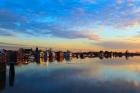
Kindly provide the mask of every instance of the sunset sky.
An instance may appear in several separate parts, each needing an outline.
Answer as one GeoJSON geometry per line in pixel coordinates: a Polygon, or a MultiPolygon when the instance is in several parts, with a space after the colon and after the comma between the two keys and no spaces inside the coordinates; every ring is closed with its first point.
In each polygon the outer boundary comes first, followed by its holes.
{"type": "Polygon", "coordinates": [[[0,0],[0,47],[5,48],[9,48],[9,49],[13,48],[22,47],[34,47],[36,46],[45,48],[49,48],[70,49],[103,50],[124,50],[128,49],[134,51],[140,51],[140,0],[0,0]]]}

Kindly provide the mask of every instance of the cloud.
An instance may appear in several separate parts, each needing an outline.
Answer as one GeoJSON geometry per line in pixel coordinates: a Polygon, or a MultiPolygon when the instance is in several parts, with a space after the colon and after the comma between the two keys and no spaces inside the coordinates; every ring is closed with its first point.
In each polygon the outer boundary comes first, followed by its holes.
{"type": "MultiPolygon", "coordinates": [[[[105,48],[118,49],[133,49],[140,48],[139,44],[140,46],[140,43],[124,42],[122,41],[107,41],[105,42],[100,42],[95,44],[97,45],[105,48]]],[[[92,42],[92,44],[93,44],[93,43],[92,42]]]]}
{"type": "Polygon", "coordinates": [[[19,29],[18,25],[19,26],[21,26],[17,24],[25,24],[27,20],[26,17],[21,15],[14,12],[9,11],[11,10],[5,9],[0,9],[0,21],[1,19],[0,23],[0,27],[3,28],[15,30],[13,29],[19,29]]]}
{"type": "Polygon", "coordinates": [[[115,27],[117,28],[121,28],[119,29],[124,28],[129,28],[138,27],[140,23],[140,21],[139,23],[140,19],[134,18],[136,19],[125,20],[121,23],[116,24],[115,27]]]}
{"type": "MultiPolygon", "coordinates": [[[[45,37],[56,37],[70,39],[74,39],[83,38],[91,40],[99,40],[100,38],[101,37],[94,32],[90,31],[80,31],[76,29],[73,29],[73,27],[66,26],[58,23],[53,22],[58,19],[52,19],[55,17],[47,16],[49,17],[42,16],[38,16],[37,19],[30,19],[27,21],[26,17],[18,15],[20,14],[15,14],[12,12],[5,9],[0,9],[0,19],[2,19],[2,21],[0,23],[0,35],[3,36],[17,36],[17,37],[21,35],[29,35],[34,37],[38,36],[45,37]]],[[[81,8],[80,11],[82,11],[81,8]]]]}
{"type": "Polygon", "coordinates": [[[14,29],[16,30],[12,29],[7,28],[9,29],[4,28],[0,28],[0,36],[4,36],[17,37],[20,35],[25,35],[36,36],[38,34],[33,32],[35,31],[33,31],[29,29],[24,30],[24,31],[14,29]]]}
{"type": "Polygon", "coordinates": [[[97,3],[96,0],[81,0],[81,2],[93,4],[96,4],[97,3]]]}
{"type": "Polygon", "coordinates": [[[0,36],[15,36],[14,32],[13,34],[11,30],[7,30],[7,29],[0,28],[0,36]]]}
{"type": "Polygon", "coordinates": [[[0,45],[4,45],[13,46],[29,46],[27,45],[21,44],[17,44],[11,43],[0,42],[0,45]]]}
{"type": "Polygon", "coordinates": [[[122,0],[116,0],[117,5],[118,4],[121,4],[122,2],[122,0]]]}
{"type": "MultiPolygon", "coordinates": [[[[103,1],[104,3],[103,5],[102,2],[99,2],[99,5],[98,3],[97,7],[94,7],[88,6],[88,8],[84,10],[86,11],[85,13],[85,18],[83,18],[83,20],[87,18],[86,17],[91,18],[89,19],[94,22],[92,24],[100,23],[98,24],[100,25],[111,26],[115,28],[116,29],[122,29],[130,27],[133,28],[136,22],[139,26],[140,22],[140,17],[139,12],[140,8],[138,3],[140,2],[140,1],[136,0],[116,0],[116,4],[117,3],[116,5],[113,1],[114,0],[110,1],[112,0],[108,1],[107,0],[103,1]],[[103,8],[98,8],[101,7],[103,8]],[[118,4],[119,2],[119,6],[118,4]]],[[[79,16],[78,13],[77,16],[79,16]]]]}
{"type": "MultiPolygon", "coordinates": [[[[99,40],[100,38],[101,37],[94,32],[90,31],[84,31],[82,30],[80,31],[76,29],[73,29],[73,27],[66,26],[60,23],[63,23],[61,22],[56,22],[60,20],[57,19],[57,17],[47,16],[43,14],[44,15],[36,15],[32,17],[34,18],[29,19],[30,17],[28,19],[27,15],[22,16],[20,13],[16,13],[7,9],[0,9],[0,33],[1,31],[0,35],[3,36],[10,36],[17,37],[23,35],[29,35],[34,37],[38,36],[44,37],[48,36],[49,37],[56,37],[70,39],[74,39],[83,38],[91,40],[99,40]]],[[[85,12],[84,11],[83,8],[77,8],[78,10],[81,14],[85,12]]],[[[32,13],[30,16],[33,15],[32,13]]]]}
{"type": "Polygon", "coordinates": [[[92,24],[92,29],[97,25],[110,26],[115,27],[113,28],[120,29],[130,27],[134,27],[139,26],[140,22],[139,8],[139,4],[135,4],[139,2],[140,1],[134,0],[102,0],[79,0],[81,1],[75,0],[54,0],[57,1],[51,0],[44,0],[42,1],[38,0],[34,1],[34,0],[15,1],[11,2],[10,0],[7,0],[7,3],[2,3],[1,5],[5,6],[5,8],[0,8],[0,34],[2,36],[17,36],[23,34],[23,35],[38,36],[46,37],[47,36],[51,37],[56,37],[70,39],[75,39],[82,38],[92,40],[98,40],[102,37],[101,36],[96,34],[96,31],[91,31],[83,29],[73,29],[78,26],[89,28],[87,27],[92,24]],[[122,3],[119,5],[115,3],[118,2],[116,3],[124,2],[124,1],[128,3],[133,3],[133,5],[131,6],[127,4],[122,3]],[[91,4],[96,3],[95,6],[91,4]],[[58,2],[60,3],[55,3],[58,2]],[[14,6],[17,5],[16,7],[14,6]]]}
{"type": "Polygon", "coordinates": [[[23,48],[30,48],[32,46],[30,45],[18,44],[12,43],[0,42],[0,48],[8,49],[17,50],[17,49],[22,47],[23,48]]]}
{"type": "MultiPolygon", "coordinates": [[[[30,44],[26,44],[12,43],[0,42],[0,48],[2,49],[13,50],[17,50],[19,48],[36,48],[37,46],[30,44]]],[[[42,45],[40,45],[39,48],[46,49],[46,46],[42,45]]]]}
{"type": "Polygon", "coordinates": [[[80,31],[82,30],[78,31],[80,30],[71,29],[61,26],[56,25],[54,26],[47,26],[47,29],[42,30],[41,34],[42,32],[42,34],[51,36],[63,38],[68,39],[76,39],[83,38],[91,40],[100,40],[101,38],[102,37],[98,35],[93,31],[80,31]]]}
{"type": "Polygon", "coordinates": [[[119,4],[125,3],[129,4],[133,4],[136,0],[116,0],[116,3],[119,4]]]}
{"type": "Polygon", "coordinates": [[[74,39],[83,38],[91,40],[99,40],[102,38],[100,36],[92,32],[85,31],[87,32],[82,31],[76,32],[78,31],[73,32],[75,31],[60,31],[62,32],[58,32],[54,33],[54,31],[52,35],[56,36],[57,37],[61,37],[70,39],[74,39]]]}
{"type": "Polygon", "coordinates": [[[140,7],[138,7],[132,12],[135,14],[140,13],[140,7]]]}

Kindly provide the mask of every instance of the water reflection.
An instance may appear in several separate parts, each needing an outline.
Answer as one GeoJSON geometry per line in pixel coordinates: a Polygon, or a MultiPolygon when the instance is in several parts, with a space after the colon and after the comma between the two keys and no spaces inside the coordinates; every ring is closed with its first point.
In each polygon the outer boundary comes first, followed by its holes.
{"type": "Polygon", "coordinates": [[[67,57],[64,59],[68,62],[71,62],[72,61],[72,57],[67,57]]]}
{"type": "Polygon", "coordinates": [[[9,84],[10,86],[14,86],[15,76],[15,69],[14,64],[11,63],[10,65],[9,72],[9,84]]]}
{"type": "Polygon", "coordinates": [[[54,56],[53,58],[49,58],[49,62],[54,62],[55,60],[54,56]]]}
{"type": "Polygon", "coordinates": [[[3,69],[4,69],[2,73],[0,73],[1,77],[0,84],[2,84],[2,86],[0,86],[2,93],[31,93],[29,92],[38,93],[47,93],[45,92],[52,93],[104,93],[140,93],[140,65],[139,61],[140,59],[139,57],[129,58],[129,60],[126,60],[125,57],[121,58],[109,59],[105,59],[105,58],[101,60],[97,58],[92,59],[90,58],[79,59],[73,58],[65,58],[65,60],[62,56],[62,58],[48,59],[40,58],[39,61],[31,62],[25,66],[24,62],[20,64],[12,64],[7,65],[9,69],[8,68],[9,80],[8,84],[6,85],[6,64],[3,64],[3,69]],[[10,85],[10,87],[6,86],[10,85]],[[37,65],[40,64],[42,65],[37,65]]]}
{"type": "MultiPolygon", "coordinates": [[[[7,75],[8,76],[7,74],[6,76],[6,67],[6,63],[1,63],[0,66],[0,91],[4,89],[5,89],[6,83],[6,77],[7,75]]],[[[10,63],[9,68],[9,82],[9,86],[14,86],[15,74],[15,68],[13,63],[10,63]]]]}
{"type": "Polygon", "coordinates": [[[0,66],[0,91],[1,91],[5,88],[6,82],[6,64],[5,63],[1,63],[0,66]]]}

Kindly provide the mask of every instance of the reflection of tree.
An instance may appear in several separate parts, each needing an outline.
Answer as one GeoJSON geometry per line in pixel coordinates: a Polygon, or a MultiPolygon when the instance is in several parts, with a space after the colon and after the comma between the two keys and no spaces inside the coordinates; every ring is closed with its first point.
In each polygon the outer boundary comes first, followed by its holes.
{"type": "Polygon", "coordinates": [[[6,64],[4,63],[1,64],[0,62],[0,91],[4,89],[5,88],[6,78],[6,64]]]}
{"type": "Polygon", "coordinates": [[[15,71],[14,64],[10,64],[9,75],[9,84],[10,86],[14,86],[15,75],[15,71]]]}

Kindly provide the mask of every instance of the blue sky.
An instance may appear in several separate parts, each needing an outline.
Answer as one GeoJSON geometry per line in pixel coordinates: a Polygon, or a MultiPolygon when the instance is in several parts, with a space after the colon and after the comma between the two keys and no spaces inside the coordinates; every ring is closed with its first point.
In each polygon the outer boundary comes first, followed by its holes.
{"type": "Polygon", "coordinates": [[[0,38],[1,46],[9,46],[9,44],[17,44],[18,46],[22,45],[46,47],[63,48],[68,48],[72,49],[76,48],[83,49],[87,48],[88,49],[135,49],[135,50],[139,49],[140,40],[139,35],[140,37],[140,0],[0,0],[0,38]],[[116,45],[114,47],[114,41],[116,45]]]}

